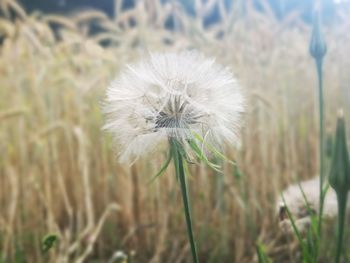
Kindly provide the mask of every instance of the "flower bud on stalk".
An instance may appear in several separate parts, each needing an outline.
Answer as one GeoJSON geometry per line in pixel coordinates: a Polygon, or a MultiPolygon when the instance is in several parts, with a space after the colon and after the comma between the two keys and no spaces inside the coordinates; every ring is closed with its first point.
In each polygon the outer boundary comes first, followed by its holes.
{"type": "Polygon", "coordinates": [[[325,40],[322,31],[320,15],[320,8],[317,8],[314,15],[312,33],[309,49],[311,55],[315,61],[318,79],[318,88],[319,110],[319,126],[320,136],[319,143],[320,147],[319,149],[320,155],[319,159],[320,167],[319,171],[320,175],[320,201],[318,227],[318,231],[319,235],[321,234],[322,224],[323,206],[324,202],[325,194],[323,186],[324,178],[324,149],[325,151],[324,142],[324,106],[323,83],[323,69],[322,71],[323,63],[323,59],[326,54],[327,49],[325,40]]]}
{"type": "Polygon", "coordinates": [[[311,37],[309,50],[312,57],[316,60],[322,60],[325,55],[326,55],[327,49],[327,48],[324,36],[321,28],[321,24],[320,13],[318,9],[315,14],[315,19],[314,17],[313,24],[312,35],[311,37]]]}
{"type": "Polygon", "coordinates": [[[346,134],[345,122],[344,117],[342,112],[339,112],[337,123],[336,135],[335,140],[335,144],[332,161],[331,169],[329,177],[329,182],[332,187],[338,193],[347,193],[350,189],[350,170],[349,155],[347,147],[346,134]]]}
{"type": "Polygon", "coordinates": [[[349,155],[347,147],[346,134],[345,122],[342,111],[338,116],[336,132],[335,143],[330,173],[329,178],[329,182],[331,186],[335,191],[337,195],[338,203],[338,233],[337,248],[335,260],[336,263],[340,262],[340,257],[342,249],[344,226],[345,218],[346,214],[347,196],[350,189],[350,166],[349,155]]]}

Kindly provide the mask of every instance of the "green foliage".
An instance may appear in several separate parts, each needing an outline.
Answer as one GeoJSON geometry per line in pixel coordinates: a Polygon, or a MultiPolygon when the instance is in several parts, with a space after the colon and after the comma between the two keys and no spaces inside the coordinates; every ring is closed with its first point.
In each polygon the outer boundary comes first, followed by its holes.
{"type": "MultiPolygon", "coordinates": [[[[308,245],[303,238],[302,234],[297,227],[296,223],[288,207],[289,206],[286,206],[286,210],[287,214],[292,226],[293,231],[296,236],[301,247],[302,253],[302,262],[312,262],[313,257],[310,250],[308,245]]],[[[282,195],[283,202],[286,204],[284,197],[282,195]]]]}
{"type": "Polygon", "coordinates": [[[15,263],[26,263],[27,261],[26,262],[24,253],[23,249],[20,246],[16,245],[15,256],[15,263]]]}
{"type": "Polygon", "coordinates": [[[49,234],[43,238],[42,243],[42,251],[43,253],[47,253],[50,249],[54,247],[54,246],[58,240],[58,236],[55,234],[49,234]]]}
{"type": "Polygon", "coordinates": [[[259,243],[256,246],[256,247],[258,258],[259,263],[272,263],[272,261],[268,256],[266,252],[266,249],[263,244],[259,243]]]}

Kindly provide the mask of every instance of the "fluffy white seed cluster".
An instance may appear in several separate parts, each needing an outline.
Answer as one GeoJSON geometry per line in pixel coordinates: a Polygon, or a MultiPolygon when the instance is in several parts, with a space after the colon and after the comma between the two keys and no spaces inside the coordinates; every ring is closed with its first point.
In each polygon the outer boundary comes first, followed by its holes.
{"type": "Polygon", "coordinates": [[[229,70],[216,63],[214,59],[208,59],[198,52],[190,51],[180,53],[152,54],[145,60],[135,64],[129,65],[121,73],[117,79],[112,82],[107,91],[107,96],[104,109],[107,117],[105,128],[111,132],[118,145],[120,161],[130,161],[154,150],[158,145],[172,137],[184,144],[189,140],[193,138],[193,134],[199,134],[209,143],[213,145],[219,145],[224,142],[233,143],[237,142],[237,135],[240,125],[240,118],[243,111],[243,97],[239,86],[229,70]]]}
{"type": "MultiPolygon", "coordinates": [[[[279,199],[277,205],[277,211],[280,218],[280,222],[279,224],[282,229],[287,232],[292,232],[293,230],[291,222],[288,217],[286,209],[287,206],[295,221],[295,223],[301,233],[305,231],[311,226],[310,208],[312,213],[319,214],[319,208],[320,190],[319,192],[320,177],[318,176],[308,180],[303,181],[298,184],[293,184],[284,190],[281,197],[279,199]],[[306,198],[308,205],[306,203],[305,198],[306,198]]],[[[337,217],[338,212],[336,192],[330,187],[325,197],[323,208],[323,216],[330,219],[337,217]]],[[[350,211],[350,203],[348,204],[347,210],[350,211]]],[[[350,195],[349,197],[349,202],[350,202],[350,195]]]]}

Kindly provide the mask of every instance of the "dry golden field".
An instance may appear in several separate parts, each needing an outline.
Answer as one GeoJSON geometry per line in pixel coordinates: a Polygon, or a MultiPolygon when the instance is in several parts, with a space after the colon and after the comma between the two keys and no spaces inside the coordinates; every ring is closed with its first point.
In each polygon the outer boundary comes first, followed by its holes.
{"type": "MultiPolygon", "coordinates": [[[[237,6],[230,12],[220,9],[222,21],[207,28],[203,28],[203,20],[212,5],[197,5],[195,17],[187,16],[178,4],[161,4],[157,0],[140,2],[135,8],[124,11],[117,9],[117,18],[113,21],[98,11],[84,11],[66,16],[28,13],[15,1],[1,0],[0,34],[3,38],[0,52],[0,262],[108,262],[117,251],[123,251],[136,263],[150,262],[157,263],[190,262],[190,251],[186,234],[180,193],[172,167],[154,183],[147,184],[165,159],[165,153],[150,156],[130,166],[118,164],[111,136],[101,129],[104,123],[101,106],[107,86],[123,66],[145,56],[151,51],[177,51],[194,48],[232,68],[247,97],[247,105],[239,150],[227,149],[226,154],[237,161],[239,170],[224,163],[224,175],[217,174],[203,165],[191,165],[190,189],[195,233],[201,262],[256,262],[256,244],[261,242],[271,258],[278,262],[297,262],[290,250],[292,244],[281,237],[275,203],[278,195],[289,183],[312,177],[318,173],[318,123],[316,77],[314,62],[308,52],[311,27],[292,14],[279,22],[267,7],[264,14],[249,6],[244,17],[237,6]],[[47,254],[41,251],[41,240],[48,234],[58,234],[58,242],[47,254]],[[176,31],[165,29],[165,21],[170,15],[174,20],[176,31]],[[104,30],[91,34],[91,25],[104,30]]],[[[324,27],[328,48],[324,69],[326,106],[326,129],[329,134],[333,132],[337,108],[342,107],[348,120],[350,109],[350,21],[347,15],[340,12],[338,21],[324,27]]],[[[329,256],[327,250],[323,250],[325,262],[329,256]]],[[[208,1],[220,5],[219,1],[208,1]]]]}

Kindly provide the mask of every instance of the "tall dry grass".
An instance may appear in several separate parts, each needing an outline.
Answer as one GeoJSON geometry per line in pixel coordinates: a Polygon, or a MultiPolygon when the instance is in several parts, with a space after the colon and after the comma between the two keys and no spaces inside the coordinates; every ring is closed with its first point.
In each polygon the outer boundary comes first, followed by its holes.
{"type": "MultiPolygon", "coordinates": [[[[287,184],[297,179],[313,177],[317,172],[317,140],[316,76],[312,61],[308,54],[310,28],[292,14],[279,23],[267,7],[265,15],[248,6],[247,12],[243,17],[237,5],[230,11],[225,11],[220,0],[206,2],[196,1],[196,15],[190,18],[175,1],[164,5],[156,1],[140,1],[135,8],[124,11],[116,5],[117,19],[111,20],[98,11],[85,11],[67,17],[37,13],[28,14],[15,1],[1,1],[0,33],[4,38],[0,52],[0,261],[7,262],[107,262],[117,250],[121,250],[133,257],[135,262],[188,262],[190,257],[182,214],[180,195],[172,169],[151,185],[146,184],[165,159],[153,156],[130,167],[118,165],[114,155],[110,136],[100,131],[104,120],[99,107],[106,87],[122,66],[143,56],[149,51],[163,51],[196,48],[210,56],[215,56],[219,62],[232,67],[248,98],[248,104],[240,149],[226,153],[236,159],[240,167],[239,171],[225,164],[225,176],[220,176],[203,166],[192,168],[191,196],[193,205],[193,215],[201,262],[254,262],[256,242],[263,241],[270,255],[278,262],[295,260],[289,250],[290,245],[279,237],[275,209],[275,201],[278,194],[287,184]],[[47,254],[41,253],[41,240],[49,232],[59,236],[59,243],[47,254]],[[218,4],[222,21],[207,28],[203,27],[204,17],[218,4]],[[175,31],[165,30],[165,23],[169,17],[174,20],[175,31]],[[91,23],[104,30],[99,33],[91,33],[91,23]]],[[[326,127],[333,127],[335,111],[340,105],[349,110],[350,92],[349,23],[340,13],[340,21],[326,28],[328,54],[325,63],[325,77],[327,118],[326,127]]]]}

